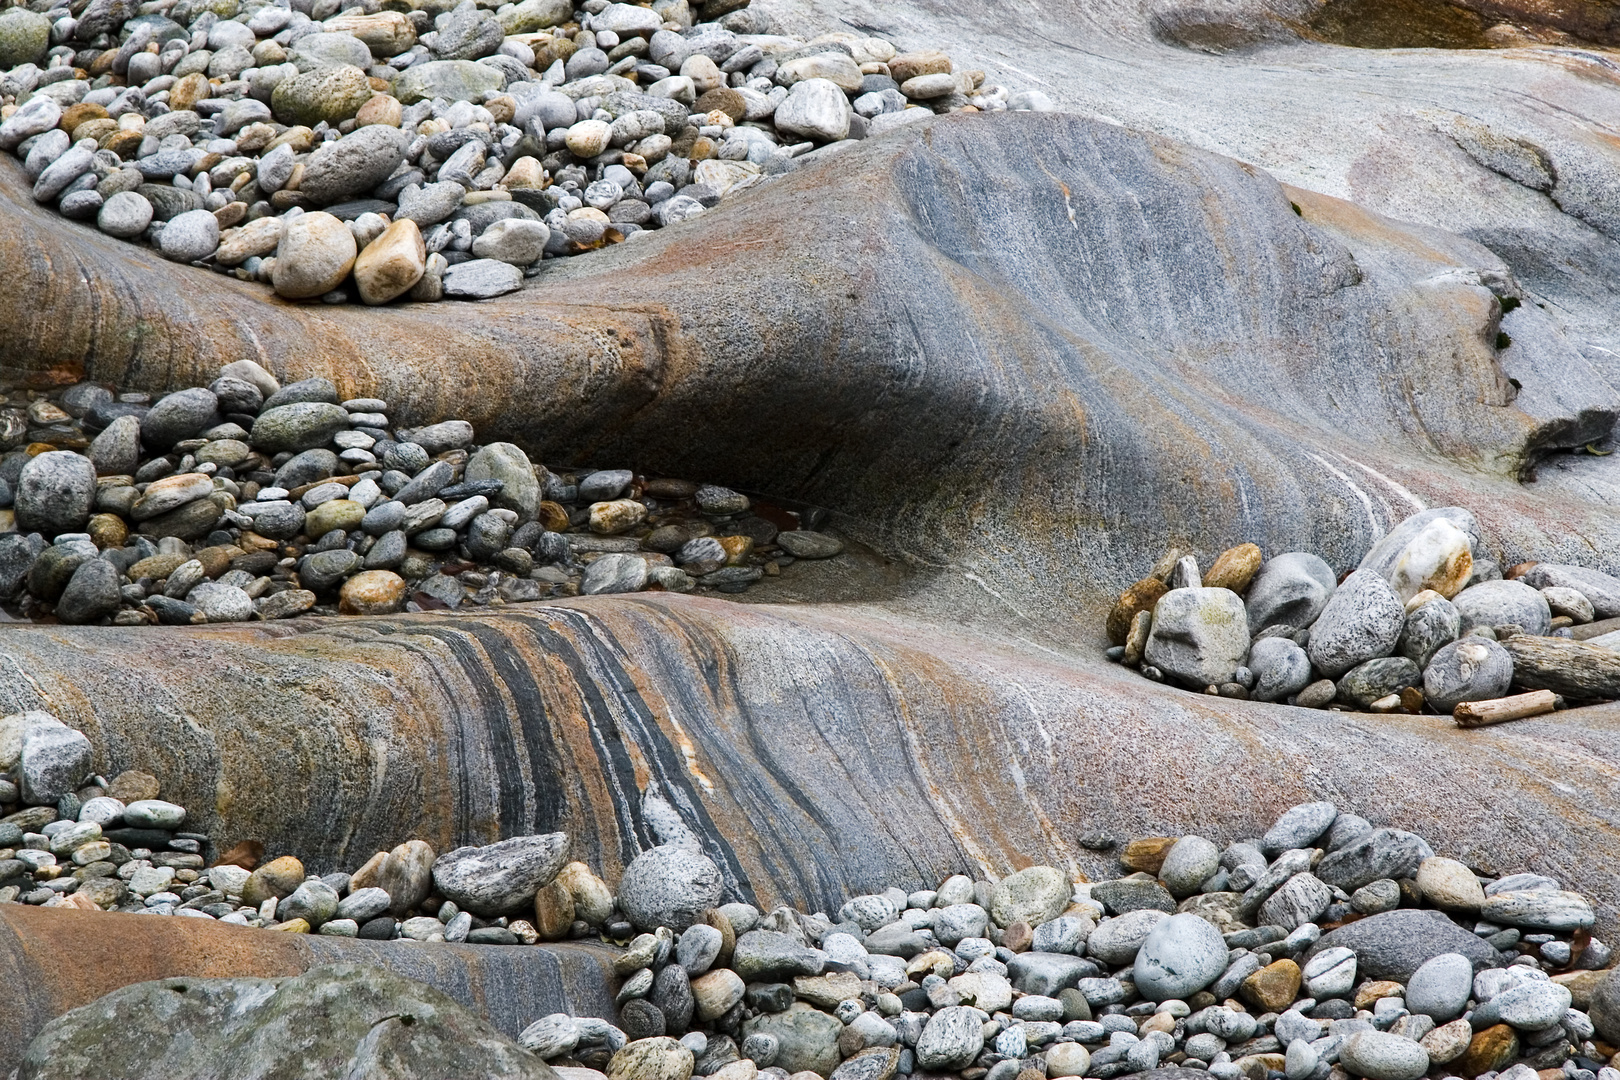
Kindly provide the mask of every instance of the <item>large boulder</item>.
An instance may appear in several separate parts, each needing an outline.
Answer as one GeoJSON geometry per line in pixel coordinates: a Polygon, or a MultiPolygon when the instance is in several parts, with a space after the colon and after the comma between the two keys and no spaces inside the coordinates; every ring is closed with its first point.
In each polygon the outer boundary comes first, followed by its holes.
{"type": "Polygon", "coordinates": [[[1457,925],[1440,912],[1416,909],[1399,909],[1368,917],[1324,934],[1306,954],[1306,961],[1331,948],[1348,948],[1356,955],[1359,974],[1375,980],[1389,979],[1405,983],[1429,960],[1448,953],[1460,954],[1468,959],[1477,971],[1499,963],[1498,953],[1488,943],[1457,925]]]}
{"type": "Polygon", "coordinates": [[[1188,588],[1172,590],[1161,597],[1154,609],[1152,626],[1144,653],[1145,663],[1158,668],[1169,678],[1190,688],[1201,689],[1209,685],[1229,682],[1248,651],[1250,643],[1249,625],[1243,601],[1231,590],[1216,588],[1188,588]]]}
{"type": "Polygon", "coordinates": [[[1547,599],[1539,590],[1521,581],[1511,580],[1494,580],[1479,583],[1462,591],[1452,600],[1460,616],[1461,633],[1465,634],[1475,627],[1494,627],[1504,625],[1516,625],[1533,636],[1544,636],[1551,631],[1551,613],[1547,599]]]}
{"type": "Polygon", "coordinates": [[[567,860],[569,837],[565,832],[512,838],[482,847],[462,847],[440,856],[433,866],[432,879],[439,893],[474,915],[492,919],[533,904],[536,892],[551,882],[567,860]]]}
{"type": "Polygon", "coordinates": [[[451,1076],[497,1076],[514,1080],[557,1080],[549,1066],[441,992],[382,969],[344,964],[317,967],[291,978],[166,979],[130,985],[53,1020],[29,1043],[17,1080],[89,1080],[115,1076],[123,1080],[219,1080],[240,1076],[250,1062],[254,1076],[334,1076],[430,1080],[451,1076]]]}
{"type": "Polygon", "coordinates": [[[1437,651],[1422,676],[1426,701],[1438,712],[1450,713],[1462,702],[1491,700],[1506,695],[1512,682],[1514,667],[1511,655],[1496,641],[1477,636],[1470,636],[1445,646],[1437,651]]]}
{"type": "Polygon", "coordinates": [[[400,129],[375,124],[362,127],[332,142],[324,143],[310,157],[299,191],[322,205],[339,201],[368,191],[387,178],[404,159],[409,137],[400,129]]]}
{"type": "Polygon", "coordinates": [[[1338,678],[1358,664],[1392,654],[1405,622],[1405,608],[1384,577],[1374,571],[1362,569],[1351,574],[1329,600],[1311,629],[1308,653],[1314,665],[1330,678],[1338,678]]]}
{"type": "Polygon", "coordinates": [[[1251,584],[1245,598],[1250,633],[1257,633],[1268,626],[1284,624],[1298,628],[1311,627],[1337,589],[1337,575],[1320,556],[1306,552],[1287,552],[1273,557],[1264,564],[1251,584]]]}
{"type": "Polygon", "coordinates": [[[704,910],[719,905],[723,884],[718,867],[704,855],[665,844],[643,852],[626,867],[619,883],[618,900],[621,910],[638,930],[649,933],[662,925],[680,933],[694,924],[704,910]]]}
{"type": "MultiPolygon", "coordinates": [[[[1394,577],[1396,567],[1418,538],[1435,521],[1445,521],[1468,537],[1471,556],[1478,556],[1480,530],[1477,520],[1472,512],[1462,507],[1451,506],[1421,511],[1404,519],[1375,543],[1361,560],[1358,569],[1373,571],[1388,580],[1394,577]]],[[[1430,534],[1436,537],[1444,534],[1430,534]]]]}

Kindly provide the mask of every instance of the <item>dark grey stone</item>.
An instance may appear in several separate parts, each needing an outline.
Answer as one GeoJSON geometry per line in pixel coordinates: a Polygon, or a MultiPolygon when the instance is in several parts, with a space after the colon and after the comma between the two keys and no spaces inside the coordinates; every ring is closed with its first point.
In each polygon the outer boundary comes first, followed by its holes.
{"type": "Polygon", "coordinates": [[[290,503],[284,506],[274,506],[255,515],[253,519],[253,530],[268,539],[281,540],[291,539],[299,534],[303,528],[306,518],[306,512],[300,503],[290,503]]]}
{"type": "Polygon", "coordinates": [[[1495,949],[1439,912],[1407,908],[1371,916],[1329,932],[1307,951],[1304,961],[1329,948],[1342,947],[1351,949],[1357,956],[1358,978],[1389,979],[1405,983],[1428,959],[1448,953],[1460,953],[1471,961],[1476,972],[1500,963],[1495,949]]]}
{"type": "Polygon", "coordinates": [[[689,978],[685,969],[679,963],[669,963],[655,977],[653,988],[647,997],[648,1002],[657,1007],[665,1019],[668,1031],[672,1033],[683,1033],[690,1027],[695,1005],[689,978]]]}
{"type": "Polygon", "coordinates": [[[316,403],[339,404],[341,400],[334,384],[329,379],[317,377],[290,383],[281,387],[264,400],[262,408],[267,410],[298,403],[316,403]]]}
{"type": "Polygon", "coordinates": [[[36,560],[45,547],[43,539],[37,534],[12,533],[0,536],[0,599],[13,599],[19,594],[36,560]]]}
{"type": "Polygon", "coordinates": [[[1333,824],[1339,815],[1334,803],[1325,801],[1295,805],[1284,812],[1266,833],[1260,842],[1262,850],[1274,857],[1284,851],[1311,847],[1333,824]]]}
{"type": "Polygon", "coordinates": [[[141,422],[141,440],[150,451],[165,452],[177,442],[194,437],[199,433],[221,422],[218,399],[212,391],[201,388],[191,388],[170,394],[159,400],[141,422]]]}
{"type": "Polygon", "coordinates": [[[1349,893],[1375,880],[1387,878],[1396,880],[1413,877],[1419,864],[1429,853],[1426,844],[1414,834],[1392,829],[1378,829],[1358,841],[1324,857],[1316,870],[1316,877],[1349,893]]]}
{"type": "Polygon", "coordinates": [[[1106,906],[1110,913],[1117,915],[1139,910],[1157,910],[1169,913],[1176,911],[1176,901],[1169,891],[1156,880],[1118,879],[1092,885],[1091,896],[1106,906]]]}
{"type": "Polygon", "coordinates": [[[357,554],[346,549],[339,549],[320,552],[307,556],[299,563],[299,579],[304,587],[318,593],[335,588],[360,567],[361,559],[357,554]]]}
{"type": "Polygon", "coordinates": [[[288,490],[331,477],[336,472],[339,462],[336,454],[327,449],[312,449],[296,454],[285,462],[275,473],[274,485],[288,490]]]}
{"type": "Polygon", "coordinates": [[[1345,674],[1338,682],[1338,701],[1365,709],[1379,699],[1408,687],[1417,686],[1423,682],[1423,673],[1415,662],[1403,656],[1393,656],[1371,660],[1357,666],[1345,674]]]}
{"type": "Polygon", "coordinates": [[[122,576],[116,567],[104,559],[90,558],[77,568],[57,604],[56,613],[61,622],[68,624],[94,624],[117,613],[120,608],[122,576]]]}
{"type": "Polygon", "coordinates": [[[1397,649],[1399,654],[1410,659],[1421,669],[1427,668],[1435,653],[1461,635],[1461,617],[1454,604],[1442,598],[1429,601],[1407,615],[1397,649]]]}
{"type": "Polygon", "coordinates": [[[437,496],[439,492],[449,485],[454,473],[453,468],[446,462],[436,462],[427,466],[395,494],[395,500],[401,504],[408,506],[437,496]]]}

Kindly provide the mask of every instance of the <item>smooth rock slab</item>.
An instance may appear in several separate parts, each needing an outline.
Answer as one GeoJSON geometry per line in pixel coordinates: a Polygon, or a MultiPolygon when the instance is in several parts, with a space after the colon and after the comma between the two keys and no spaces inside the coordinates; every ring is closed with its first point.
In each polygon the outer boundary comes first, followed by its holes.
{"type": "Polygon", "coordinates": [[[432,878],[439,893],[463,909],[485,918],[496,918],[532,904],[538,890],[551,882],[566,861],[569,839],[564,832],[511,838],[483,847],[462,847],[441,856],[433,865],[432,878]]]}
{"type": "Polygon", "coordinates": [[[443,282],[445,295],[467,299],[488,299],[512,292],[522,287],[523,275],[519,267],[495,259],[481,258],[453,265],[445,271],[443,282]]]}

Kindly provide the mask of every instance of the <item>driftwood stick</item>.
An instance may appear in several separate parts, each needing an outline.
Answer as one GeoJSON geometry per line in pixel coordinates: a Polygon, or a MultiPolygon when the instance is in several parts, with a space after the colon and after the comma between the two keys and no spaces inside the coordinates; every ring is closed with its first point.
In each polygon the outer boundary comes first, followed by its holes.
{"type": "Polygon", "coordinates": [[[1620,700],[1620,651],[1588,643],[1555,638],[1516,635],[1501,642],[1514,661],[1514,684],[1525,689],[1549,690],[1569,698],[1588,700],[1620,700]]]}
{"type": "Polygon", "coordinates": [[[1492,700],[1460,703],[1454,710],[1454,720],[1460,728],[1476,728],[1545,714],[1554,711],[1556,694],[1549,690],[1538,690],[1529,693],[1492,700]]]}

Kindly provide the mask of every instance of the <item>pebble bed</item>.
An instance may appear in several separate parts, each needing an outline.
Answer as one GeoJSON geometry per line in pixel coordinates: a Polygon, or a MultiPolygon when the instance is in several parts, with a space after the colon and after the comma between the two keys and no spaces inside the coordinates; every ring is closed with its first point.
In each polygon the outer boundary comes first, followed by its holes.
{"type": "Polygon", "coordinates": [[[475,444],[472,425],[454,420],[413,429],[394,428],[380,399],[343,400],[325,378],[282,385],[252,360],[228,364],[210,387],[180,390],[156,401],[86,383],[49,395],[12,391],[0,403],[0,512],[0,601],[14,618],[52,618],[67,624],[172,625],[282,618],[311,613],[374,615],[646,590],[739,592],[801,559],[830,559],[844,550],[841,540],[813,529],[825,512],[781,509],[722,487],[638,476],[630,470],[550,471],[510,443],[475,444]]]}
{"type": "MultiPolygon", "coordinates": [[[[1492,1080],[1619,1080],[1620,983],[1588,899],[1541,874],[1491,872],[1436,855],[1422,838],[1316,802],[1288,809],[1264,836],[1221,847],[1200,835],[1138,839],[1117,850],[1124,877],[1090,884],[1048,865],[1027,868],[995,882],[954,875],[934,889],[855,896],[832,915],[725,902],[721,873],[662,797],[648,791],[642,808],[667,842],[634,858],[614,891],[585,864],[567,861],[567,835],[524,836],[440,855],[419,839],[375,855],[354,872],[313,876],[290,854],[265,862],[259,844],[244,843],[214,860],[206,835],[184,832],[185,808],[159,799],[159,781],[139,772],[93,777],[90,742],[52,716],[37,711],[0,719],[0,901],[104,909],[427,946],[442,942],[513,946],[596,938],[616,945],[618,1022],[559,1014],[539,1018],[522,1033],[521,1043],[576,1080],[687,1080],[691,1077],[874,1080],[914,1074],[997,1080],[1116,1076],[1175,1065],[1227,1080],[1416,1080],[1424,1075],[1492,1080]]],[[[1093,835],[1081,842],[1099,852],[1117,844],[1093,835]]]]}
{"type": "Polygon", "coordinates": [[[1558,688],[1557,708],[1567,695],[1600,701],[1620,697],[1620,686],[1606,659],[1620,649],[1620,578],[1569,564],[1523,563],[1504,571],[1483,545],[1477,521],[1468,509],[1452,507],[1420,512],[1405,520],[1374,546],[1351,573],[1341,575],[1315,553],[1287,552],[1266,559],[1252,542],[1222,552],[1204,574],[1195,557],[1171,550],[1147,576],[1122,593],[1107,618],[1108,657],[1157,681],[1211,694],[1307,707],[1358,711],[1450,714],[1466,703],[1497,701],[1514,690],[1558,688]],[[1594,647],[1557,653],[1553,669],[1516,670],[1514,655],[1501,643],[1523,636],[1581,640],[1594,647]]]}
{"type": "Polygon", "coordinates": [[[941,112],[1052,108],[1040,91],[1010,94],[934,51],[901,54],[883,39],[841,32],[808,41],[784,35],[744,0],[657,0],[649,5],[563,0],[364,3],[341,10],[339,0],[89,0],[38,0],[0,13],[0,147],[23,161],[37,202],[173,259],[271,285],[281,297],[332,302],[490,298],[517,289],[550,258],[580,254],[699,216],[726,195],[787,172],[806,158],[941,112]]]}

